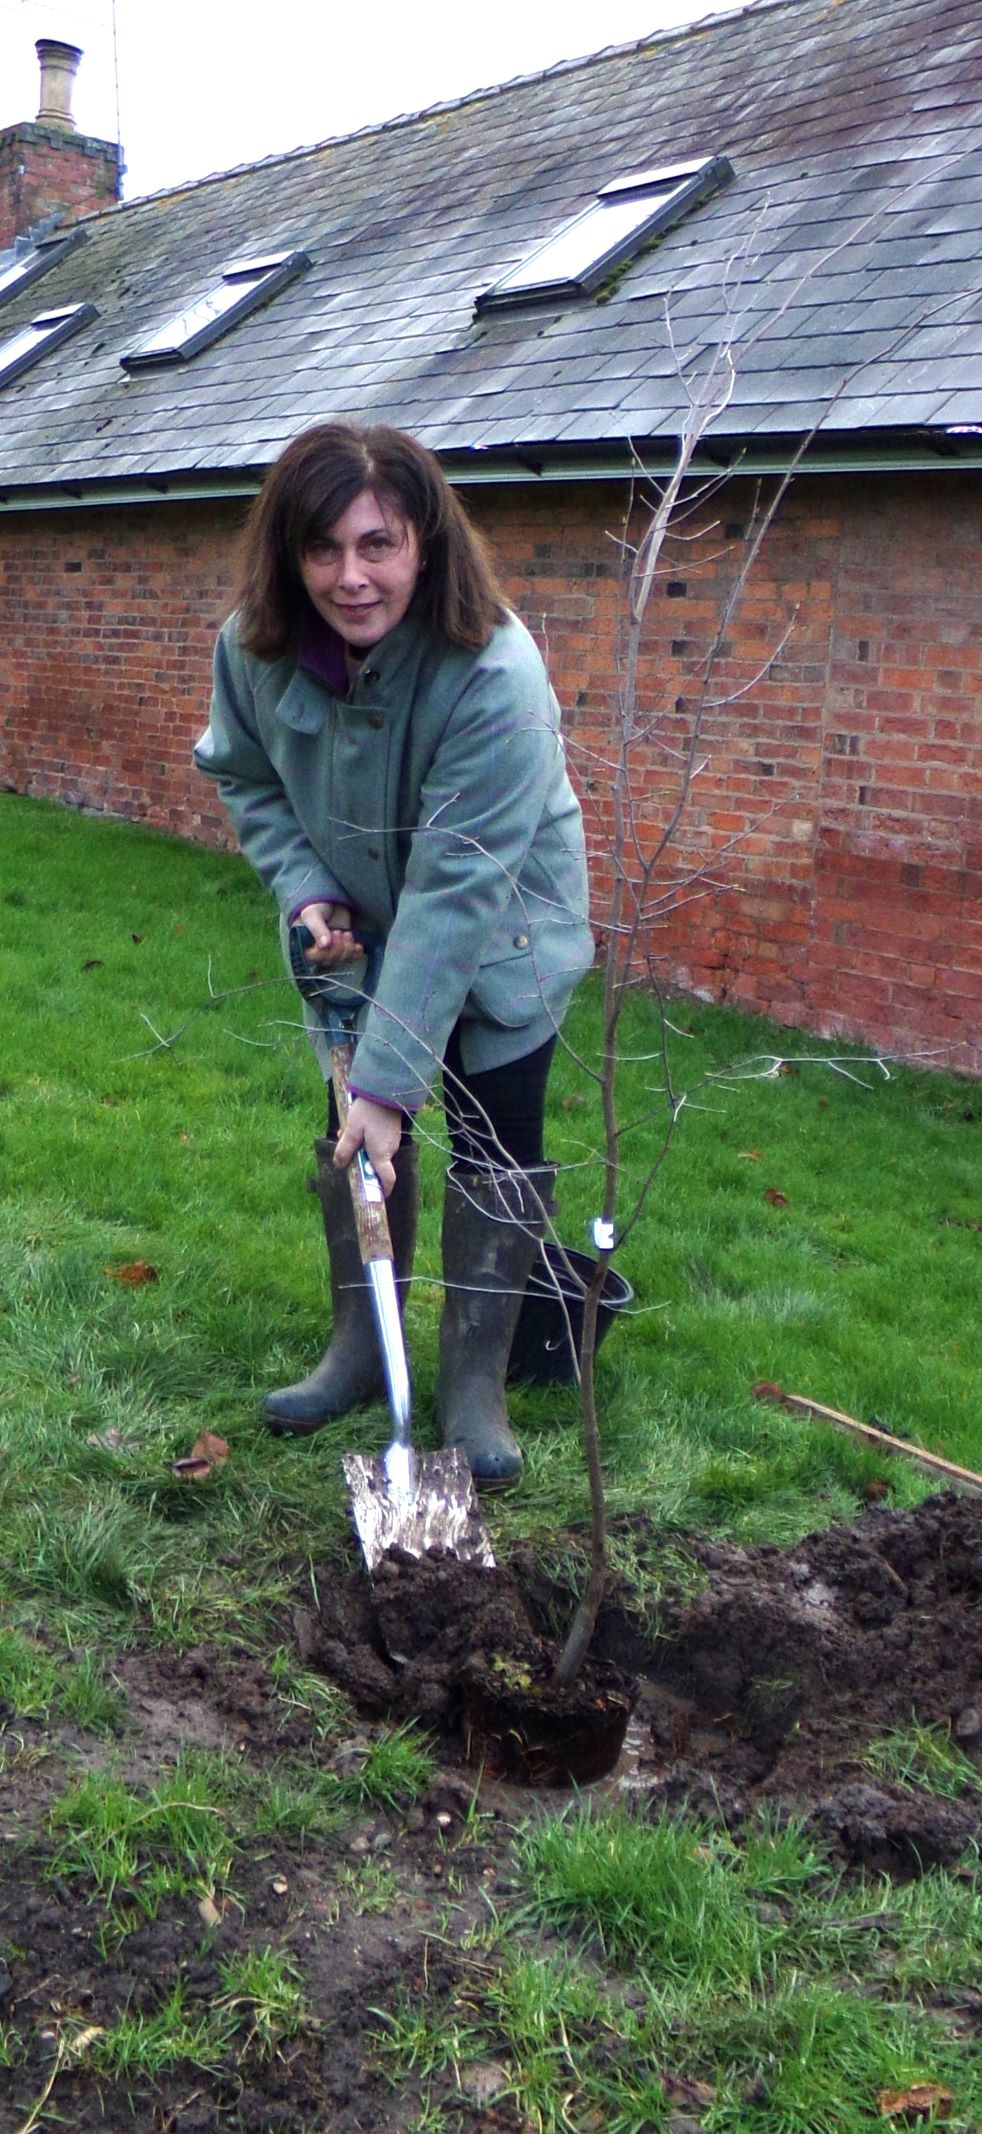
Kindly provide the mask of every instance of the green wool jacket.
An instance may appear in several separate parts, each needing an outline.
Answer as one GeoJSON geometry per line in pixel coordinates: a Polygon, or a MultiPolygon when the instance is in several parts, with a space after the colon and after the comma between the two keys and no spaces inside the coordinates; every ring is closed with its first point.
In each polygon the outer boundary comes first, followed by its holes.
{"type": "Polygon", "coordinates": [[[210,724],[194,751],[197,766],[215,780],[245,855],[289,917],[304,900],[342,898],[386,943],[374,1000],[362,1016],[352,1079],[358,1092],[411,1111],[425,1101],[458,1018],[464,1068],[471,1074],[516,1060],[545,1041],[561,1020],[574,986],[593,961],[583,823],[565,766],[559,709],[536,646],[519,619],[510,615],[479,654],[442,645],[409,616],[368,654],[348,695],[338,693],[300,656],[265,662],[242,651],[233,615],[217,642],[210,724]]]}

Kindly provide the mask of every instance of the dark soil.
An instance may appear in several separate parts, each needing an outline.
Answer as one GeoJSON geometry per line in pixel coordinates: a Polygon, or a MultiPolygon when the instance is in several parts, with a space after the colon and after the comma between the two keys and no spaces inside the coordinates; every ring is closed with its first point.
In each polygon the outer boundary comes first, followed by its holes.
{"type": "Polygon", "coordinates": [[[358,1574],[343,1582],[334,1574],[319,1578],[317,1613],[296,1620],[308,1661],[333,1677],[365,1713],[421,1718],[483,1774],[529,1785],[583,1785],[607,1774],[616,1763],[636,1696],[636,1683],[617,1665],[591,1654],[571,1689],[557,1692],[551,1685],[560,1648],[536,1631],[517,1576],[510,1569],[485,1567],[435,1555],[421,1562],[393,1550],[380,1562],[371,1585],[358,1574]]]}
{"type": "MultiPolygon", "coordinates": [[[[354,1768],[381,1721],[420,1717],[440,1747],[439,1777],[425,1800],[403,1813],[357,1815],[331,1839],[256,1844],[234,1874],[236,1901],[207,1935],[195,1902],[171,1902],[116,1945],[104,1937],[105,1909],[82,1884],[47,1880],[46,1807],[89,1767],[111,1761],[133,1786],[148,1786],[183,1747],[225,1748],[256,1773],[282,1757],[324,1757],[303,1716],[283,1704],[264,1661],[246,1653],[128,1654],[115,1669],[129,1700],[127,1735],[113,1747],[9,1718],[0,1799],[0,2033],[18,2044],[0,2064],[0,2134],[47,2123],[33,2113],[43,2095],[63,2126],[167,2134],[223,2129],[259,2134],[403,2134],[420,2116],[410,2077],[391,2088],[372,2041],[402,1992],[438,1997],[466,1973],[466,1929],[487,1916],[486,1897],[508,1901],[513,1824],[569,1796],[541,1786],[558,1768],[538,1756],[539,1724],[555,1651],[549,1635],[558,1601],[535,1560],[519,1557],[506,1570],[391,1561],[371,1587],[360,1568],[319,1574],[316,1607],[299,1599],[290,1627],[305,1663],[341,1683],[361,1714],[349,1737],[329,1752],[336,1768],[354,1768]],[[217,2072],[188,2063],[154,2081],[106,2082],[64,2045],[81,2027],[110,2025],[123,2007],[153,2013],[180,1980],[189,2016],[207,2011],[221,1990],[220,1966],[238,1949],[284,1948],[299,1968],[314,2023],[264,2057],[247,2024],[217,2072]],[[520,1698],[519,1719],[488,1718],[489,1698],[520,1698]],[[392,1879],[384,1911],[370,1901],[382,1870],[392,1879]],[[515,1762],[499,1748],[511,1728],[523,1745],[515,1762]]],[[[762,1805],[804,1816],[847,1873],[866,1867],[905,1876],[958,1860],[982,1835],[982,1789],[951,1798],[872,1777],[865,1755],[870,1743],[916,1722],[945,1729],[982,1773],[982,1498],[946,1494],[908,1513],[880,1507],[784,1552],[693,1541],[697,1596],[662,1603],[653,1631],[615,1595],[604,1611],[596,1646],[597,1673],[573,1708],[577,1727],[591,1698],[634,1707],[620,1764],[595,1790],[597,1802],[631,1800],[645,1816],[684,1810],[738,1829],[762,1805]]],[[[525,2124],[511,2102],[494,2100],[476,2068],[439,2098],[448,2131],[507,2134],[525,2124]]]]}

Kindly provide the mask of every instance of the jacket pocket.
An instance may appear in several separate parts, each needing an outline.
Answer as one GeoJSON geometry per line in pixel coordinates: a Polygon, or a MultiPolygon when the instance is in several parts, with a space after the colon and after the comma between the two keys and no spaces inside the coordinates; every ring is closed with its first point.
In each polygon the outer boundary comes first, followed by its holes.
{"type": "Polygon", "coordinates": [[[479,968],[464,1007],[465,1017],[487,1020],[506,1028],[520,1028],[532,1021],[542,1006],[541,992],[532,955],[530,936],[525,929],[517,929],[513,935],[495,942],[479,968]]]}

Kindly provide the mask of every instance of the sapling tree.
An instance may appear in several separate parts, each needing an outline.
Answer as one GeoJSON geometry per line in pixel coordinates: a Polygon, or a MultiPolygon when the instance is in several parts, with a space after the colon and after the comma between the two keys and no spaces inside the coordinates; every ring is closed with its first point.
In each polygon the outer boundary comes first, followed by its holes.
{"type": "MultiPolygon", "coordinates": [[[[557,1687],[574,1681],[592,1639],[609,1575],[606,1510],[595,1374],[598,1317],[613,1254],[642,1216],[688,1096],[675,1082],[663,1015],[658,1055],[661,1072],[660,1107],[644,1123],[656,1143],[630,1205],[625,1205],[617,1072],[624,1059],[619,1027],[627,997],[640,983],[659,1001],[658,926],[686,898],[711,893],[739,837],[725,840],[714,851],[684,833],[695,786],[707,766],[712,729],[731,705],[760,685],[785,649],[797,623],[794,613],[778,628],[762,659],[736,683],[721,676],[727,639],[767,535],[815,430],[802,439],[766,501],[758,487],[741,549],[723,591],[680,732],[675,700],[652,707],[641,677],[652,594],[684,543],[690,570],[701,554],[716,566],[728,552],[716,508],[729,477],[696,471],[699,449],[734,394],[738,352],[735,335],[723,334],[694,378],[679,361],[676,372],[686,396],[674,466],[654,481],[638,459],[626,503],[622,547],[621,631],[612,714],[599,749],[571,751],[583,787],[594,800],[594,877],[604,885],[594,912],[602,937],[603,1010],[599,1059],[579,1062],[597,1086],[601,1111],[600,1208],[594,1227],[596,1266],[583,1296],[583,1328],[577,1372],[591,1515],[589,1573],[554,1674],[557,1687]],[[641,817],[639,760],[655,751],[661,759],[662,820],[653,835],[641,817]]],[[[855,373],[848,372],[825,412],[826,417],[855,373]]],[[[740,353],[763,328],[760,321],[742,341],[740,353]]],[[[640,1123],[632,1118],[627,1129],[636,1138],[640,1123]]]]}
{"type": "Polygon", "coordinates": [[[626,513],[622,579],[625,624],[609,750],[599,763],[579,764],[585,785],[595,787],[599,769],[609,800],[603,865],[608,897],[602,916],[603,999],[600,1056],[596,1067],[583,1063],[599,1089],[602,1125],[600,1210],[594,1225],[595,1268],[583,1299],[583,1330],[577,1369],[583,1438],[591,1506],[590,1571],[556,1669],[556,1686],[568,1686],[578,1673],[591,1640],[608,1579],[607,1520],[595,1378],[597,1317],[615,1248],[638,1218],[668,1147],[680,1108],[664,1054],[666,1104],[658,1145],[632,1210],[622,1208],[618,1095],[619,1031],[624,1002],[642,967],[654,980],[651,932],[660,908],[659,866],[682,819],[697,768],[704,713],[714,658],[707,659],[705,682],[676,771],[676,790],[668,817],[653,846],[647,849],[637,822],[634,771],[639,744],[653,742],[653,723],[639,696],[639,666],[650,599],[675,522],[686,505],[693,458],[708,429],[732,396],[735,374],[731,349],[724,343],[716,351],[689,398],[674,469],[643,504],[644,522],[635,541],[630,540],[634,484],[626,513]]]}

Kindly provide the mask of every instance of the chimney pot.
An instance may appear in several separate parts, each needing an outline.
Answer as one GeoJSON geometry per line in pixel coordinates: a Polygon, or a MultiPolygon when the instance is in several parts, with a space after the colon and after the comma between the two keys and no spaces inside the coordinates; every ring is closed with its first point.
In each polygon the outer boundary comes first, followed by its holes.
{"type": "Polygon", "coordinates": [[[71,108],[74,80],[82,54],[81,49],[55,39],[41,38],[35,44],[41,71],[40,101],[37,116],[38,121],[61,126],[69,130],[76,130],[71,108]]]}

